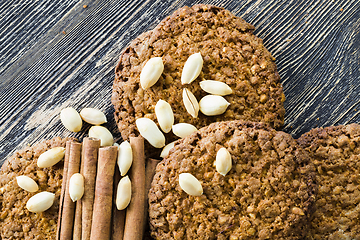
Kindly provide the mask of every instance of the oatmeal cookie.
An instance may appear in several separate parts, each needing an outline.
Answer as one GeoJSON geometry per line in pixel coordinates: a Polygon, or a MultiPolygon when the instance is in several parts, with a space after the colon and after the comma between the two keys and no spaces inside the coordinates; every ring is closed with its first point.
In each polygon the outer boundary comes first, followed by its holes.
{"type": "Polygon", "coordinates": [[[1,168],[0,175],[0,239],[37,239],[41,240],[46,239],[55,239],[57,225],[60,193],[61,193],[63,169],[63,161],[49,168],[38,168],[36,163],[40,154],[54,147],[65,146],[66,141],[70,140],[75,141],[73,138],[55,138],[51,140],[47,140],[24,149],[17,152],[11,157],[7,159],[1,168]],[[35,213],[29,212],[26,208],[26,203],[29,198],[42,191],[47,191],[55,194],[55,201],[51,208],[41,213],[35,213]],[[16,177],[20,175],[25,175],[33,179],[38,184],[39,188],[38,192],[32,193],[28,192],[22,189],[17,185],[16,177]]]}
{"type": "Polygon", "coordinates": [[[234,121],[212,123],[187,137],[177,141],[175,146],[164,160],[158,164],[149,195],[149,211],[151,234],[156,239],[301,239],[305,236],[309,211],[314,201],[315,188],[314,177],[314,168],[310,161],[308,154],[303,150],[289,134],[275,130],[262,123],[255,123],[238,120],[234,121]],[[179,173],[190,173],[200,181],[204,193],[200,196],[191,196],[184,192],[179,185],[179,173]],[[224,176],[217,172],[214,163],[217,151],[224,146],[230,153],[232,158],[232,169],[224,176]]]}
{"type": "MultiPolygon", "coordinates": [[[[167,101],[171,106],[174,113],[175,123],[185,122],[192,124],[198,128],[204,127],[213,122],[239,119],[264,122],[276,129],[280,129],[283,124],[285,111],[283,104],[285,99],[274,59],[264,46],[261,39],[253,34],[254,27],[248,23],[223,8],[203,4],[181,8],[166,18],[154,29],[140,35],[123,51],[115,70],[115,79],[113,85],[112,100],[115,110],[115,119],[122,136],[126,140],[131,136],[139,135],[135,125],[135,119],[143,117],[147,117],[157,122],[154,108],[159,99],[167,101]],[[200,112],[197,118],[192,117],[186,110],[183,103],[182,94],[183,88],[187,88],[194,94],[198,101],[207,94],[199,86],[200,80],[214,80],[224,82],[232,88],[233,93],[224,97],[230,104],[225,113],[217,116],[205,116],[200,112]],[[155,85],[145,90],[140,87],[140,73],[146,62],[153,57],[161,57],[164,64],[164,70],[160,78],[155,85]],[[189,56],[199,51],[203,57],[203,68],[198,78],[190,84],[181,85],[181,74],[185,63],[189,56]]],[[[170,132],[166,137],[168,143],[173,141],[177,138],[170,132]]]]}
{"type": "Polygon", "coordinates": [[[360,125],[356,124],[352,124],[344,126],[334,126],[323,128],[316,128],[302,135],[297,141],[304,149],[308,151],[316,169],[316,179],[318,186],[318,191],[314,208],[314,213],[312,214],[308,239],[360,239],[360,138],[360,125]]]}

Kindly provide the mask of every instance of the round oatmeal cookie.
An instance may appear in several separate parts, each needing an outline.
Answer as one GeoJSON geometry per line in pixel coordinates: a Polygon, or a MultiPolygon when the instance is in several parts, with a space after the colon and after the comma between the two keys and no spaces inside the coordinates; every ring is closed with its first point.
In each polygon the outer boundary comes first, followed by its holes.
{"type": "Polygon", "coordinates": [[[149,211],[151,234],[156,239],[302,239],[306,232],[308,215],[314,200],[315,185],[314,180],[314,167],[310,163],[308,155],[289,134],[275,130],[262,123],[255,123],[238,120],[234,121],[212,123],[187,137],[178,141],[167,157],[158,164],[149,193],[149,211]],[[204,193],[200,196],[191,196],[184,192],[179,185],[179,173],[190,173],[200,181],[204,193]],[[214,163],[217,151],[222,147],[226,148],[232,156],[232,169],[224,176],[217,172],[214,163]]]}
{"type": "Polygon", "coordinates": [[[6,160],[2,167],[0,173],[0,239],[36,239],[40,240],[47,239],[55,239],[57,225],[59,205],[59,201],[62,183],[63,165],[63,161],[49,168],[38,168],[36,163],[40,154],[54,147],[65,146],[66,140],[76,141],[72,138],[66,138],[62,139],[58,137],[53,139],[44,141],[16,152],[13,156],[6,160]],[[26,207],[27,200],[34,195],[43,191],[47,191],[55,194],[55,201],[51,208],[41,213],[33,213],[28,211],[26,207]],[[25,175],[33,179],[38,184],[39,189],[36,193],[31,193],[24,190],[17,185],[16,177],[20,175],[25,175]]]}
{"type": "MultiPolygon", "coordinates": [[[[157,102],[161,99],[167,101],[171,106],[174,113],[175,123],[186,122],[200,128],[217,121],[238,120],[238,119],[265,122],[276,129],[280,129],[283,124],[285,111],[283,105],[285,99],[274,59],[264,46],[261,39],[253,34],[254,27],[225,9],[209,5],[199,5],[179,9],[162,21],[152,30],[142,34],[134,40],[122,53],[115,69],[115,79],[113,85],[112,100],[115,110],[115,119],[122,136],[126,141],[130,136],[139,134],[135,125],[135,119],[147,116],[158,124],[154,109],[157,102]],[[203,80],[214,80],[226,83],[231,87],[233,93],[224,97],[230,104],[225,113],[217,116],[205,116],[200,112],[197,118],[192,117],[187,111],[183,102],[182,93],[184,88],[188,88],[195,96],[198,101],[208,93],[202,90],[199,83],[203,80]],[[140,86],[140,74],[147,61],[153,57],[162,57],[164,68],[162,75],[155,85],[145,90],[140,86]],[[202,71],[196,80],[189,84],[181,85],[181,76],[184,65],[189,56],[200,51],[203,61],[202,71]]],[[[172,142],[177,138],[170,132],[166,136],[167,142],[172,142]]]]}
{"type": "Polygon", "coordinates": [[[308,239],[360,239],[360,138],[360,125],[356,124],[349,124],[351,125],[334,126],[323,128],[316,128],[302,135],[297,141],[304,149],[308,151],[316,169],[316,179],[318,186],[318,191],[314,208],[315,210],[311,217],[309,235],[308,239]]]}

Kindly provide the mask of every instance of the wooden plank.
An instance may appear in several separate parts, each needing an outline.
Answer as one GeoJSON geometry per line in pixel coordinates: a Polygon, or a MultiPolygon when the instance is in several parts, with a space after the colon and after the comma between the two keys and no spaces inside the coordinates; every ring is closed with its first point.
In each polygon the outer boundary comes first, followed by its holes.
{"type": "MultiPolygon", "coordinates": [[[[0,19],[0,164],[16,150],[45,138],[72,136],[83,138],[90,126],[86,125],[81,133],[71,133],[64,129],[59,120],[59,111],[69,105],[79,110],[84,107],[95,107],[105,111],[109,121],[106,125],[114,134],[117,139],[121,138],[112,116],[113,110],[110,102],[112,82],[114,77],[114,67],[121,51],[130,41],[143,32],[153,28],[165,17],[183,5],[192,5],[201,1],[127,1],[123,0],[85,1],[78,2],[66,0],[56,1],[1,1],[0,8],[3,13],[0,19]],[[85,3],[88,7],[82,8],[85,3]]],[[[254,1],[216,0],[201,2],[222,6],[256,26],[255,34],[264,39],[265,45],[276,57],[286,96],[286,120],[284,130],[296,137],[314,127],[357,122],[360,118],[357,111],[360,99],[358,95],[360,75],[359,69],[360,51],[360,2],[356,0],[326,1],[305,0],[280,2],[260,0],[254,1]]]]}

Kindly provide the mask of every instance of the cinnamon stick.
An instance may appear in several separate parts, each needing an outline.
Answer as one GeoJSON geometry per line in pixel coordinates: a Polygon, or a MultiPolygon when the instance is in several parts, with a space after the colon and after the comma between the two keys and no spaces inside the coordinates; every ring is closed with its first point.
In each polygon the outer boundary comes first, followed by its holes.
{"type": "Polygon", "coordinates": [[[67,141],[66,144],[64,160],[64,164],[63,175],[61,192],[60,196],[59,211],[57,226],[56,239],[59,240],[60,238],[61,221],[62,217],[63,207],[64,195],[65,195],[67,179],[68,167],[70,151],[70,145],[71,141],[67,141]]]}
{"type": "Polygon", "coordinates": [[[146,192],[145,199],[146,197],[145,206],[145,215],[144,227],[146,228],[148,216],[148,204],[149,206],[148,199],[148,194],[151,187],[151,185],[153,178],[155,174],[156,167],[157,165],[161,160],[154,159],[150,158],[147,158],[146,163],[146,167],[145,172],[146,170],[145,176],[146,180],[145,181],[145,194],[146,192]]]}
{"type": "MultiPolygon", "coordinates": [[[[76,201],[75,211],[74,224],[73,236],[73,240],[81,240],[82,230],[82,199],[80,199],[76,201]]],[[[84,154],[84,146],[82,149],[80,169],[80,174],[84,175],[83,174],[84,168],[84,160],[83,162],[84,154]]]]}
{"type": "MultiPolygon", "coordinates": [[[[66,184],[66,188],[64,196],[62,216],[61,220],[60,235],[60,240],[67,240],[72,238],[73,226],[74,222],[75,204],[71,199],[69,193],[69,184],[66,184]]],[[[68,183],[71,177],[74,173],[78,173],[80,170],[80,165],[81,153],[82,143],[72,142],[69,145],[70,149],[68,165],[68,170],[66,178],[67,178],[66,183],[68,183]]],[[[67,146],[68,148],[68,143],[67,146]]]]}
{"type": "Polygon", "coordinates": [[[83,141],[83,165],[84,187],[84,194],[81,201],[82,205],[82,240],[90,240],[91,227],[92,223],[93,207],[95,194],[95,181],[97,169],[96,168],[98,160],[98,153],[100,146],[100,139],[93,138],[89,137],[85,137],[83,141]]]}
{"type": "Polygon", "coordinates": [[[82,200],[80,199],[76,201],[75,213],[74,222],[73,238],[71,239],[76,240],[81,240],[82,230],[82,200]]]}
{"type": "Polygon", "coordinates": [[[117,146],[110,146],[108,147],[104,147],[99,149],[98,165],[97,170],[95,189],[95,196],[94,203],[90,240],[110,239],[111,223],[112,202],[113,198],[113,180],[115,165],[117,158],[117,146]]]}
{"type": "Polygon", "coordinates": [[[144,144],[144,138],[141,136],[137,137],[130,137],[130,142],[133,152],[133,161],[132,166],[129,171],[129,177],[131,181],[132,189],[132,195],[130,203],[126,210],[126,214],[124,236],[124,240],[143,240],[144,228],[145,203],[146,199],[145,194],[145,167],[144,144]]]}
{"type": "Polygon", "coordinates": [[[112,239],[115,240],[123,240],[124,231],[125,223],[126,209],[122,210],[118,210],[116,206],[116,196],[117,186],[121,178],[119,168],[115,167],[115,171],[113,189],[114,192],[113,197],[113,212],[112,217],[113,215],[112,224],[112,239]]]}

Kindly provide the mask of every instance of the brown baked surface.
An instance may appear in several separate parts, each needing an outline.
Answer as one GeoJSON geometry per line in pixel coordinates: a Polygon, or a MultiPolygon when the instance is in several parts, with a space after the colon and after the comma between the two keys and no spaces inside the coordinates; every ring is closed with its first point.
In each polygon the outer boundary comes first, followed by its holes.
{"type": "Polygon", "coordinates": [[[312,215],[311,226],[309,233],[309,239],[360,239],[360,125],[356,124],[351,124],[346,126],[334,126],[323,128],[316,128],[301,136],[297,141],[304,149],[308,151],[316,168],[316,178],[318,186],[318,192],[315,204],[315,210],[312,215]]]}
{"type": "MultiPolygon", "coordinates": [[[[190,123],[200,128],[216,121],[235,120],[239,119],[265,122],[277,129],[282,128],[285,111],[283,105],[285,99],[274,59],[264,46],[261,39],[253,35],[254,27],[240,18],[222,8],[209,5],[196,5],[192,7],[184,7],[177,10],[170,16],[166,18],[154,29],[139,36],[123,51],[115,70],[115,79],[113,85],[112,100],[115,110],[115,119],[122,136],[126,140],[132,135],[138,135],[135,123],[135,119],[146,116],[157,123],[154,108],[159,99],[165,100],[171,105],[174,112],[175,123],[184,122],[190,123]],[[231,103],[225,113],[218,116],[208,117],[199,112],[199,118],[194,118],[188,114],[183,104],[182,91],[185,86],[195,95],[198,101],[207,94],[199,86],[200,80],[215,80],[227,83],[235,93],[224,97],[231,103]],[[153,57],[162,57],[164,64],[164,71],[158,82],[146,91],[142,89],[139,82],[141,70],[147,61],[153,57]],[[180,80],[183,67],[188,57],[196,52],[201,52],[204,62],[201,74],[195,81],[190,84],[182,85],[180,80]]],[[[166,135],[167,142],[175,141],[176,137],[171,133],[166,135]]]]}
{"type": "Polygon", "coordinates": [[[262,123],[256,123],[240,121],[230,121],[214,123],[179,141],[164,160],[158,164],[149,195],[149,211],[151,232],[154,239],[302,239],[306,232],[309,211],[314,200],[314,169],[307,154],[289,134],[274,130],[262,123]],[[200,181],[204,191],[203,195],[196,197],[186,194],[180,187],[178,181],[179,174],[184,172],[191,173],[200,181]],[[215,160],[216,151],[224,146],[231,154],[233,165],[229,173],[224,177],[217,172],[213,164],[215,160]]]}
{"type": "Polygon", "coordinates": [[[51,140],[47,140],[24,149],[17,152],[11,157],[7,159],[1,168],[0,175],[0,239],[37,239],[41,240],[48,239],[55,239],[58,216],[60,194],[61,190],[63,170],[63,161],[50,168],[38,168],[36,164],[39,155],[49,149],[60,146],[65,147],[66,140],[76,140],[71,138],[66,138],[62,139],[58,137],[51,140]],[[45,212],[39,213],[31,213],[26,208],[26,203],[29,198],[42,191],[47,191],[55,194],[55,200],[53,206],[45,212]],[[36,181],[39,186],[39,190],[34,193],[30,193],[22,189],[17,185],[16,176],[20,175],[26,175],[36,181]]]}

